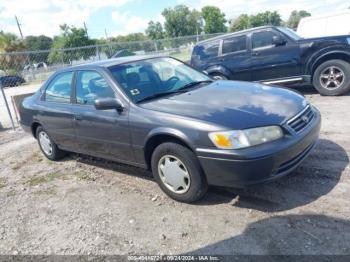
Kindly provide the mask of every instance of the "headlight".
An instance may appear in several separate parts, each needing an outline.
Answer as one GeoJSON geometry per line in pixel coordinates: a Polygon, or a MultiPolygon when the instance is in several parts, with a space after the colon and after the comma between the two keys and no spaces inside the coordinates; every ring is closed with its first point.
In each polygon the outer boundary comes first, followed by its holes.
{"type": "Polygon", "coordinates": [[[284,135],[282,129],[278,126],[268,126],[264,127],[261,127],[242,130],[227,131],[219,132],[215,132],[209,133],[209,137],[214,144],[219,148],[224,149],[239,149],[261,144],[275,140],[280,138],[284,135]]]}

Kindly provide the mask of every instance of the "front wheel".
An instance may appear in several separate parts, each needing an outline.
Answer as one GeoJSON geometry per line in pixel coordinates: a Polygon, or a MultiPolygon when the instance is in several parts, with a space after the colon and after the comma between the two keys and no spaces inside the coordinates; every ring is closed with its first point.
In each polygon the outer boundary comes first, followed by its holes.
{"type": "Polygon", "coordinates": [[[203,197],[207,190],[208,186],[200,165],[194,153],[189,149],[177,143],[168,142],[160,145],[156,148],[152,155],[152,171],[155,178],[161,189],[170,197],[178,201],[188,203],[196,201],[203,197]]]}
{"type": "Polygon", "coordinates": [[[350,64],[345,61],[336,59],[334,60],[330,60],[325,62],[318,66],[314,73],[313,78],[313,83],[314,87],[318,90],[321,95],[331,96],[335,96],[342,95],[350,91],[350,64]]]}

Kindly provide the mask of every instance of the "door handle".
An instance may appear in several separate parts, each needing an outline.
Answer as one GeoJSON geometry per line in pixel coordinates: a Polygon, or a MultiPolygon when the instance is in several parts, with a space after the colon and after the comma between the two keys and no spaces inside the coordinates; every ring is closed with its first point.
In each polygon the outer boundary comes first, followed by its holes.
{"type": "Polygon", "coordinates": [[[80,115],[74,115],[73,119],[77,121],[78,121],[82,120],[82,116],[80,115]]]}
{"type": "Polygon", "coordinates": [[[252,54],[253,56],[257,56],[259,53],[257,51],[253,51],[252,54]]]}

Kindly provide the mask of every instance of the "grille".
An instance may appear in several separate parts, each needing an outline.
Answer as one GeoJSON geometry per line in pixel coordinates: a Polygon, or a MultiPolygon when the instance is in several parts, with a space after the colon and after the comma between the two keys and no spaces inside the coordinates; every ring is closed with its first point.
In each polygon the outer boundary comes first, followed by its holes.
{"type": "Polygon", "coordinates": [[[296,132],[300,132],[301,131],[312,121],[314,117],[314,113],[311,107],[309,106],[307,106],[303,111],[288,121],[288,125],[296,132]]]}

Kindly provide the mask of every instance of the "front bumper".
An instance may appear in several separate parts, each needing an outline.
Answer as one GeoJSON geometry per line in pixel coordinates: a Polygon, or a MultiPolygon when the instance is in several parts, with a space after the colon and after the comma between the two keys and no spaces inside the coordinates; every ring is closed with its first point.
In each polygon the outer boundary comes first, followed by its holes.
{"type": "Polygon", "coordinates": [[[293,133],[273,142],[249,148],[237,150],[229,150],[209,149],[197,148],[196,152],[209,184],[212,185],[234,187],[244,187],[276,179],[291,173],[309,154],[316,143],[319,135],[321,124],[321,116],[317,109],[313,108],[315,115],[314,119],[299,133],[293,133]]]}

